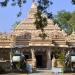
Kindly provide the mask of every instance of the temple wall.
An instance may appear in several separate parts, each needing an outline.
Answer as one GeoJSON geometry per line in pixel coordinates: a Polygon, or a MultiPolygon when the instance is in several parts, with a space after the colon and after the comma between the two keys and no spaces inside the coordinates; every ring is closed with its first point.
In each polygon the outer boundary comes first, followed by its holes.
{"type": "Polygon", "coordinates": [[[3,60],[10,60],[10,50],[12,49],[0,48],[0,59],[3,60]]]}

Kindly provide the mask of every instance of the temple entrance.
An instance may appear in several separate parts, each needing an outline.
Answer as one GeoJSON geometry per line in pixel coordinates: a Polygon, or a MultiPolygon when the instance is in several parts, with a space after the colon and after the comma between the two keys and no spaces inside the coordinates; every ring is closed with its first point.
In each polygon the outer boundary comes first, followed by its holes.
{"type": "Polygon", "coordinates": [[[24,55],[25,59],[29,59],[29,55],[24,55]]]}
{"type": "Polygon", "coordinates": [[[39,68],[43,68],[43,56],[41,55],[36,55],[36,67],[39,68]]]}
{"type": "Polygon", "coordinates": [[[34,57],[36,57],[36,67],[39,68],[46,68],[47,64],[46,55],[44,54],[38,54],[34,57]]]}

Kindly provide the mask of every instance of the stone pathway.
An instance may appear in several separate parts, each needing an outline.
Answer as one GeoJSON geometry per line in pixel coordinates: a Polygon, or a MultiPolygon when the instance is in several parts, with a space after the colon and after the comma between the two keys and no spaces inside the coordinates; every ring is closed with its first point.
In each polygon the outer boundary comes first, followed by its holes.
{"type": "Polygon", "coordinates": [[[67,74],[60,73],[56,74],[51,72],[51,70],[38,70],[34,73],[30,73],[28,74],[23,73],[25,74],[19,73],[12,73],[4,74],[0,74],[1,75],[75,75],[75,73],[65,73],[67,74]]]}
{"type": "Polygon", "coordinates": [[[24,73],[25,74],[17,73],[9,73],[5,74],[0,74],[1,75],[28,75],[24,73]]]}
{"type": "Polygon", "coordinates": [[[53,71],[50,70],[37,70],[37,72],[29,74],[27,75],[75,75],[75,73],[55,73],[57,74],[51,72],[53,71]]]}
{"type": "Polygon", "coordinates": [[[62,74],[55,74],[50,71],[52,70],[37,70],[37,72],[29,74],[27,75],[64,75],[62,74]]]}

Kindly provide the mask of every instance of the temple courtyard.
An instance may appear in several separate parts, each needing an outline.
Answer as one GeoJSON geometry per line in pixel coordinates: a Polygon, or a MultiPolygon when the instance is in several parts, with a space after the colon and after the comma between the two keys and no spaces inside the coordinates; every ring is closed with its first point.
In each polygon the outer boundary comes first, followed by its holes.
{"type": "Polygon", "coordinates": [[[37,72],[33,73],[27,73],[29,74],[23,73],[13,73],[1,74],[2,75],[75,75],[75,73],[58,73],[56,74],[51,72],[51,70],[37,70],[37,72]]]}

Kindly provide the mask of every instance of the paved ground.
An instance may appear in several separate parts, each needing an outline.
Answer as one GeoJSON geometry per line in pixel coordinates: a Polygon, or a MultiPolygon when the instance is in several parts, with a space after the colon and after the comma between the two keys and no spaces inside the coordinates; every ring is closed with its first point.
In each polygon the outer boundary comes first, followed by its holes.
{"type": "Polygon", "coordinates": [[[20,73],[12,73],[4,74],[0,74],[1,75],[75,75],[75,73],[70,73],[62,74],[64,73],[55,74],[53,73],[49,70],[37,70],[37,72],[28,74],[22,73],[24,74],[20,73]]]}

